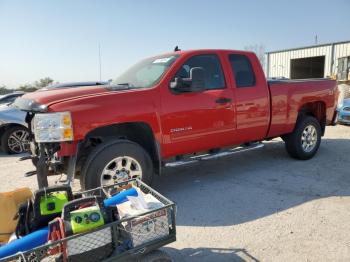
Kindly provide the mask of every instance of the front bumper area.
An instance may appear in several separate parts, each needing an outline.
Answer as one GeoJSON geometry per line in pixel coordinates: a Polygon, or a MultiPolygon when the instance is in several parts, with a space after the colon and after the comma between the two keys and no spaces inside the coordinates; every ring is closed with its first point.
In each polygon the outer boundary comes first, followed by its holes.
{"type": "Polygon", "coordinates": [[[37,158],[36,168],[38,188],[48,187],[48,175],[54,175],[67,174],[67,178],[66,182],[71,183],[74,179],[76,163],[76,154],[71,156],[59,156],[58,152],[59,152],[61,148],[59,143],[41,143],[37,144],[34,142],[32,142],[31,151],[32,149],[32,158],[37,158]]]}
{"type": "Polygon", "coordinates": [[[42,113],[47,111],[46,106],[41,105],[30,99],[21,98],[20,100],[16,99],[16,107],[23,111],[27,111],[25,121],[28,127],[29,133],[30,146],[31,156],[27,159],[32,159],[33,163],[36,167],[36,171],[31,172],[32,174],[36,173],[38,186],[39,188],[48,187],[48,176],[53,175],[67,174],[67,182],[69,183],[74,179],[75,170],[77,147],[78,144],[74,142],[61,142],[39,143],[35,141],[35,139],[32,128],[32,121],[36,113],[42,113]]]}
{"type": "Polygon", "coordinates": [[[37,143],[34,136],[31,123],[36,112],[28,112],[26,118],[26,122],[29,128],[31,158],[35,161],[32,162],[35,163],[36,169],[38,188],[48,187],[48,176],[51,175],[67,174],[67,182],[69,183],[73,180],[75,172],[76,156],[77,148],[77,144],[73,142],[67,142],[37,143]]]}

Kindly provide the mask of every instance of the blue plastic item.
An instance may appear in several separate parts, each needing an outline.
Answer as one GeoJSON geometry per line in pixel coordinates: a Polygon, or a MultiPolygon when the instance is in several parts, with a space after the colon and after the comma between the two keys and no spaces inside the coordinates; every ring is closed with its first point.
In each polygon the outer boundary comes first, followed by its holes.
{"type": "Polygon", "coordinates": [[[23,252],[37,247],[42,245],[46,243],[48,238],[48,227],[45,227],[29,234],[19,239],[13,241],[6,245],[0,247],[0,259],[4,258],[5,257],[13,255],[19,252],[23,252]]]}
{"type": "Polygon", "coordinates": [[[120,204],[124,202],[128,201],[127,196],[137,196],[138,194],[137,190],[134,188],[130,188],[115,195],[110,198],[104,200],[105,207],[106,206],[114,206],[118,204],[120,204]]]}
{"type": "MultiPolygon", "coordinates": [[[[13,255],[19,252],[24,252],[37,247],[43,245],[47,242],[48,234],[48,227],[45,227],[29,234],[19,239],[13,241],[6,245],[0,247],[0,259],[9,256],[13,255]]],[[[138,194],[135,188],[131,188],[115,195],[110,198],[104,200],[105,206],[114,206],[122,203],[128,201],[127,196],[137,196],[138,194]]]]}

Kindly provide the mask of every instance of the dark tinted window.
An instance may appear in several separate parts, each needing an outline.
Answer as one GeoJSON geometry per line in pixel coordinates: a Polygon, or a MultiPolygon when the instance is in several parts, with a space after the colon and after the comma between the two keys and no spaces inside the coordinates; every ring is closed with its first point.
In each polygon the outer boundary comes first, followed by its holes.
{"type": "Polygon", "coordinates": [[[220,62],[216,55],[199,55],[191,58],[186,61],[176,74],[175,77],[188,78],[190,77],[190,72],[191,68],[196,67],[202,67],[205,72],[205,89],[220,89],[225,88],[225,84],[224,77],[220,62]]]}
{"type": "Polygon", "coordinates": [[[248,58],[244,55],[236,54],[231,54],[233,55],[229,55],[230,64],[235,77],[236,85],[238,87],[247,87],[254,86],[255,84],[255,75],[251,64],[248,58]]]}
{"type": "Polygon", "coordinates": [[[22,95],[11,95],[13,96],[9,96],[2,99],[0,99],[0,103],[2,104],[15,102],[13,101],[18,97],[22,95]]]}

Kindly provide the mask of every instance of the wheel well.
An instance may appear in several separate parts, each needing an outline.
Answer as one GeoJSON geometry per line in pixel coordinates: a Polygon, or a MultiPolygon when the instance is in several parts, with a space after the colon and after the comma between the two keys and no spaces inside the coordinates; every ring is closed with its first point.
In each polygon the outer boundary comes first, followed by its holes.
{"type": "Polygon", "coordinates": [[[312,116],[316,118],[319,122],[321,126],[322,133],[322,137],[324,135],[326,123],[326,110],[325,103],[321,101],[316,101],[318,102],[312,102],[304,104],[299,110],[298,119],[303,116],[306,115],[312,116]]]}
{"type": "Polygon", "coordinates": [[[81,145],[78,155],[77,166],[77,171],[79,175],[83,163],[93,148],[99,144],[112,139],[126,139],[134,142],[138,144],[146,150],[149,154],[153,162],[155,172],[159,174],[160,172],[160,162],[159,153],[158,147],[151,128],[147,123],[141,122],[133,122],[129,123],[117,124],[97,128],[91,131],[86,135],[85,139],[81,145]]]}

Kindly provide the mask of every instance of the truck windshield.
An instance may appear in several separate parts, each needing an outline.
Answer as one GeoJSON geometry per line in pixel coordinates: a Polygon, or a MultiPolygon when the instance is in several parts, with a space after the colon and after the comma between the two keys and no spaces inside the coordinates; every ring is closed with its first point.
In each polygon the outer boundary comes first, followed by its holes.
{"type": "Polygon", "coordinates": [[[113,85],[124,85],[130,88],[146,88],[151,87],[158,83],[162,77],[179,56],[180,55],[170,55],[166,56],[162,56],[150,58],[145,59],[139,62],[130,68],[111,83],[113,85]]]}

